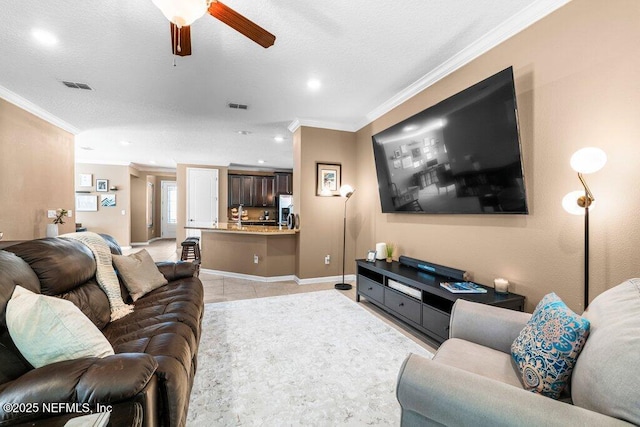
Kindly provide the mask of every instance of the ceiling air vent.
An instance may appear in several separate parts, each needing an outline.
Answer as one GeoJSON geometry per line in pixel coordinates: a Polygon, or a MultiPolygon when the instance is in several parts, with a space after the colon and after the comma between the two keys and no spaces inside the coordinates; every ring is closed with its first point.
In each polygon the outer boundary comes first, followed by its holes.
{"type": "Polygon", "coordinates": [[[66,86],[70,88],[88,90],[94,90],[88,85],[89,84],[66,81],[62,81],[62,83],[66,86]]]}
{"type": "Polygon", "coordinates": [[[248,105],[244,104],[233,103],[229,103],[228,106],[229,108],[233,109],[246,110],[248,109],[248,105]]]}

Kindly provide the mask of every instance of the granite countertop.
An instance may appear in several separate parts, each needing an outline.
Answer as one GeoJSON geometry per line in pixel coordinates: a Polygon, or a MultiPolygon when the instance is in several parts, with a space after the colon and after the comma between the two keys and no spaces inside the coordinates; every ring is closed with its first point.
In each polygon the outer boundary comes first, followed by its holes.
{"type": "Polygon", "coordinates": [[[244,225],[239,227],[234,223],[221,223],[216,226],[208,227],[185,227],[185,229],[198,229],[204,232],[232,233],[237,234],[268,235],[291,235],[296,234],[298,230],[272,225],[273,226],[265,225],[244,225]]]}

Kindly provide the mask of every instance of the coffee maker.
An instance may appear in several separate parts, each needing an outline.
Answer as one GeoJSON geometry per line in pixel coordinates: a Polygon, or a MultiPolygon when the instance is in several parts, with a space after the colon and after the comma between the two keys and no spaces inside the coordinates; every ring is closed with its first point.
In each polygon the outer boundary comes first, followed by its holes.
{"type": "Polygon", "coordinates": [[[293,196],[290,194],[279,194],[277,198],[277,202],[278,206],[277,207],[278,211],[277,224],[280,225],[287,225],[287,220],[288,216],[291,212],[293,207],[293,196]]]}

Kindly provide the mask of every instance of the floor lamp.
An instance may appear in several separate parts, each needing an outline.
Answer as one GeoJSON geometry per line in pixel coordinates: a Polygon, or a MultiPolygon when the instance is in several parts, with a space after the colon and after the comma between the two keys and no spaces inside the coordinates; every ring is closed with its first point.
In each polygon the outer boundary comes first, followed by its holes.
{"type": "Polygon", "coordinates": [[[343,185],[340,189],[340,195],[346,198],[344,207],[343,228],[343,242],[342,265],[342,282],[335,285],[335,289],[342,290],[348,290],[352,288],[352,285],[345,283],[345,269],[346,247],[346,223],[347,203],[355,191],[350,185],[343,185]]]}
{"type": "Polygon", "coordinates": [[[586,182],[583,175],[595,172],[599,170],[606,164],[607,158],[606,154],[603,150],[593,147],[587,147],[579,150],[572,155],[570,162],[571,166],[578,174],[578,178],[583,186],[583,190],[574,191],[566,195],[563,199],[563,206],[566,211],[572,214],[579,215],[584,215],[584,242],[585,246],[584,255],[584,309],[586,309],[589,303],[589,211],[595,207],[594,203],[595,199],[586,182]]]}

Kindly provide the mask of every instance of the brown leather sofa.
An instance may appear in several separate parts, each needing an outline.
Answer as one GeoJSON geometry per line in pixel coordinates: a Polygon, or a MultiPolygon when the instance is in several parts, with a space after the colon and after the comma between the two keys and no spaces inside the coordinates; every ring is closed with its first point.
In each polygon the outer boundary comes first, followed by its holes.
{"type": "MultiPolygon", "coordinates": [[[[58,238],[47,238],[20,243],[0,250],[0,404],[0,426],[27,423],[46,424],[61,414],[43,411],[43,403],[64,403],[88,405],[93,409],[99,404],[117,407],[130,403],[142,408],[141,419],[144,426],[184,426],[195,372],[203,309],[203,288],[191,263],[158,263],[158,267],[169,283],[147,294],[134,303],[134,312],[111,323],[108,298],[95,281],[96,265],[92,254],[86,246],[76,241],[58,238]],[[6,326],[6,306],[17,284],[34,292],[71,300],[99,328],[114,348],[115,355],[102,358],[88,358],[59,362],[35,369],[23,358],[11,339],[6,326]],[[39,403],[39,412],[30,410],[11,412],[11,406],[34,403],[39,403]]],[[[103,235],[114,253],[121,253],[119,246],[112,238],[103,235]]],[[[123,298],[130,303],[126,288],[121,285],[123,298]]]]}

